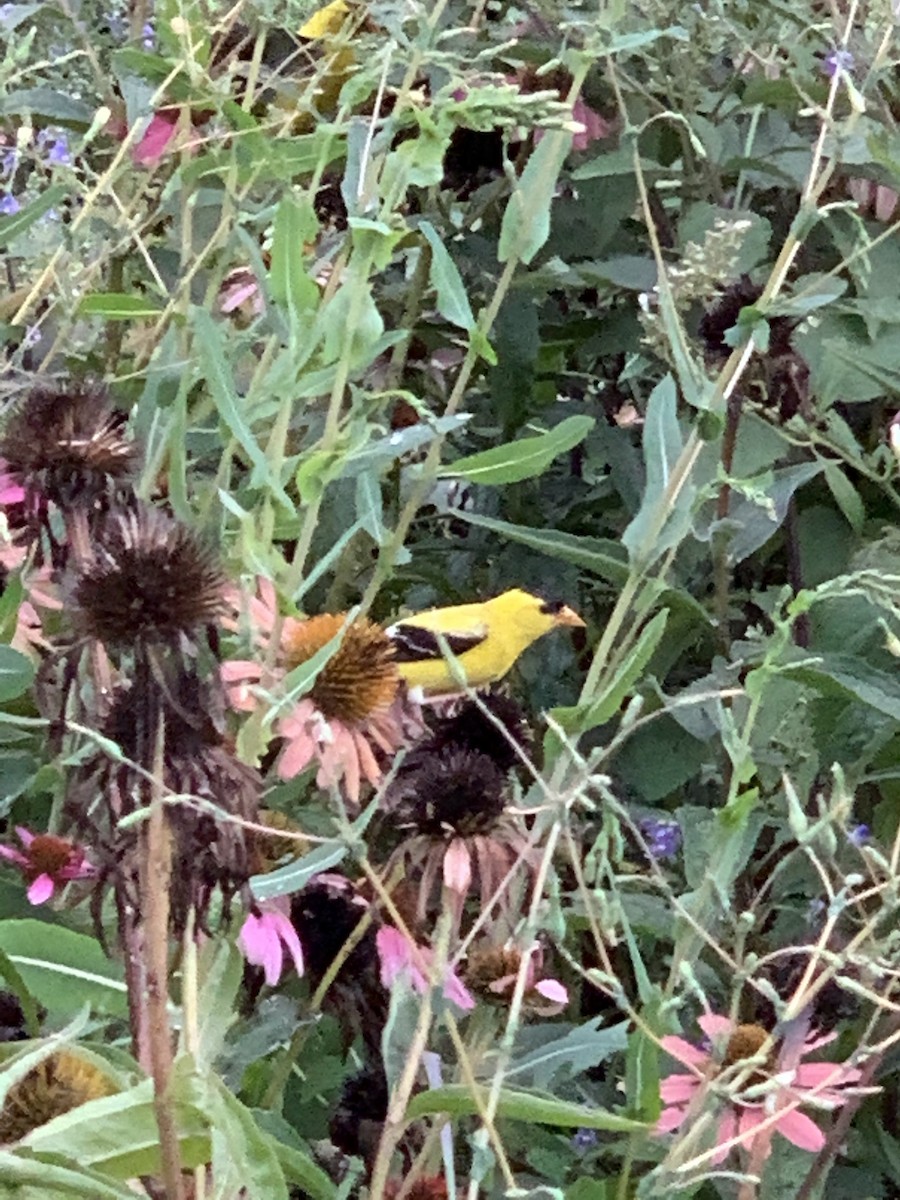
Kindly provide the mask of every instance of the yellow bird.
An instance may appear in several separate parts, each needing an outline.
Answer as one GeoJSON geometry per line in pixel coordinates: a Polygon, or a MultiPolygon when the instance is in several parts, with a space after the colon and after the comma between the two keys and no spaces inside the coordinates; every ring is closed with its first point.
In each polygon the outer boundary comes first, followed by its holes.
{"type": "Polygon", "coordinates": [[[582,627],[586,624],[572,609],[560,602],[548,601],[520,589],[512,589],[488,601],[425,611],[390,625],[386,632],[395,645],[395,659],[400,675],[411,689],[420,689],[424,695],[432,697],[457,693],[461,690],[458,675],[461,668],[469,687],[478,688],[496,682],[506,675],[519,657],[533,642],[557,627],[582,627]],[[456,672],[442,652],[438,633],[459,664],[456,672]]]}

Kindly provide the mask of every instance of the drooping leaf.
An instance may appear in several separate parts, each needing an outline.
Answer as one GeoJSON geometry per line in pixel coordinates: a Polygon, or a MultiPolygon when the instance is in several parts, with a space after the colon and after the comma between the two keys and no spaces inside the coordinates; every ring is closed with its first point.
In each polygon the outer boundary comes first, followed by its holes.
{"type": "Polygon", "coordinates": [[[321,845],[302,858],[266,874],[252,877],[250,883],[253,894],[257,900],[265,900],[299,891],[315,876],[336,866],[347,856],[348,849],[344,844],[335,842],[321,845]]]}
{"type": "Polygon", "coordinates": [[[550,212],[561,168],[572,142],[572,134],[561,130],[547,131],[529,159],[508,202],[503,218],[497,254],[498,260],[503,264],[515,258],[527,265],[546,242],[550,231],[550,212]]]}
{"type": "Polygon", "coordinates": [[[641,677],[647,665],[663,638],[668,620],[668,611],[664,609],[656,614],[643,629],[635,645],[619,665],[613,678],[599,696],[577,706],[555,709],[552,714],[566,732],[572,733],[590,730],[607,721],[616,713],[641,677]]]}
{"type": "Polygon", "coordinates": [[[441,469],[439,473],[442,477],[462,477],[473,483],[495,486],[516,482],[542,474],[559,455],[571,449],[583,441],[594,425],[594,418],[578,415],[567,418],[548,432],[492,448],[457,460],[441,469]]]}
{"type": "Polygon", "coordinates": [[[299,314],[317,307],[319,291],[307,268],[304,248],[306,243],[312,241],[318,229],[318,220],[310,200],[300,200],[290,193],[282,198],[276,211],[273,229],[269,286],[272,300],[287,307],[292,314],[299,314]]]}
{"type": "Polygon", "coordinates": [[[695,487],[688,479],[676,477],[676,471],[685,445],[678,422],[676,387],[671,375],[667,375],[653,390],[648,401],[645,419],[643,442],[645,466],[645,487],[640,509],[621,536],[633,563],[647,567],[682,537],[688,526],[695,487]]]}
{"type": "Polygon", "coordinates": [[[474,328],[475,323],[467,295],[458,269],[431,223],[423,220],[418,226],[430,245],[432,256],[430,279],[437,292],[438,310],[447,321],[468,331],[474,328]]]}
{"type": "MultiPolygon", "coordinates": [[[[644,1132],[648,1126],[606,1110],[563,1101],[542,1093],[502,1088],[497,1111],[504,1118],[571,1128],[583,1127],[619,1132],[644,1132]]],[[[461,1085],[450,1085],[424,1092],[412,1097],[405,1115],[411,1119],[434,1113],[447,1113],[453,1116],[476,1115],[483,1109],[488,1099],[489,1089],[485,1087],[474,1089],[461,1085]]]]}

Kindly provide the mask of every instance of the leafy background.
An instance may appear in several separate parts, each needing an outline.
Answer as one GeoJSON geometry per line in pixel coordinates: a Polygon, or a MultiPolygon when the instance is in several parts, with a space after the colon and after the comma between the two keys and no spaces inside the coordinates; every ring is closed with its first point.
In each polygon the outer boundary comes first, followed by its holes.
{"type": "MultiPolygon", "coordinates": [[[[560,1017],[503,1025],[478,1012],[458,1033],[499,1117],[485,1126],[440,1012],[431,1033],[453,1091],[410,1097],[407,1118],[450,1112],[460,1188],[508,1193],[499,1146],[520,1194],[602,1200],[633,1195],[734,1196],[745,1183],[684,1158],[648,1131],[659,1112],[660,1036],[693,1030],[703,1006],[753,1021],[792,994],[772,972],[785,948],[818,945],[845,1001],[816,1019],[840,1033],[836,1057],[867,1065],[876,1086],[819,1158],[779,1145],[751,1195],[892,1197],[900,1186],[895,999],[900,717],[895,409],[900,273],[895,15],[888,4],[418,3],[375,2],[321,23],[290,58],[310,5],[164,3],[111,13],[94,4],[3,4],[0,82],[3,393],[15,401],[39,374],[104,378],[146,451],[140,490],[218,542],[235,579],[271,578],[288,607],[311,614],[363,604],[376,619],[529,586],[564,596],[588,621],[583,636],[547,638],[524,655],[510,684],[535,729],[538,777],[517,799],[537,817],[549,870],[522,928],[542,940],[572,999],[560,1017]],[[174,113],[175,133],[157,157],[140,154],[152,112],[174,113]],[[681,851],[653,857],[641,821],[676,822],[681,851]],[[575,97],[601,120],[590,140],[572,141],[575,97]],[[488,1050],[505,1029],[502,1070],[488,1050]]],[[[215,1195],[363,1194],[364,1168],[327,1153],[329,1121],[354,1067],[333,1018],[312,1015],[306,983],[293,981],[248,1003],[232,939],[223,934],[200,955],[202,1062],[180,1064],[176,1099],[186,1164],[212,1161],[215,1195]]],[[[0,1155],[11,1196],[132,1196],[124,1181],[156,1169],[151,1087],[127,1058],[122,966],[100,948],[84,905],[32,910],[13,871],[0,878],[0,972],[14,992],[43,1009],[42,1028],[101,1054],[128,1090],[74,1112],[0,1155]]],[[[27,659],[5,647],[0,660],[3,819],[39,828],[53,818],[71,762],[49,758],[27,659]]],[[[272,786],[266,802],[329,843],[290,880],[373,854],[306,777],[272,786]]],[[[405,1045],[418,1018],[415,1001],[396,996],[384,1054],[405,1045]]],[[[38,1059],[12,1058],[1,1092],[38,1059]]],[[[21,595],[10,584],[2,602],[8,630],[21,595]]]]}

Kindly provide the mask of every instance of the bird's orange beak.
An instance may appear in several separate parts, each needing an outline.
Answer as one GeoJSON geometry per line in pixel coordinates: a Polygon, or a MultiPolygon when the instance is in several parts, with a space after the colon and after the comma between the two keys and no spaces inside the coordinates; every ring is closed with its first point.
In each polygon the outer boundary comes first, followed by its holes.
{"type": "Polygon", "coordinates": [[[571,608],[564,605],[555,616],[555,622],[558,626],[581,627],[586,627],[586,622],[571,608]]]}

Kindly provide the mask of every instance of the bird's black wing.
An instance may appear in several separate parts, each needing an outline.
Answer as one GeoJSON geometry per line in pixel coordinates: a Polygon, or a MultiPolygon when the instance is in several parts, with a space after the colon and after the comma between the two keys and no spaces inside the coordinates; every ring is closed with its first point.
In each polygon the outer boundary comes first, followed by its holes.
{"type": "MultiPolygon", "coordinates": [[[[433,631],[417,626],[400,622],[390,627],[388,633],[395,647],[395,661],[400,663],[439,659],[443,657],[437,635],[433,631]]],[[[487,636],[486,632],[458,633],[441,634],[442,639],[454,656],[459,657],[482,643],[487,636]]]]}

